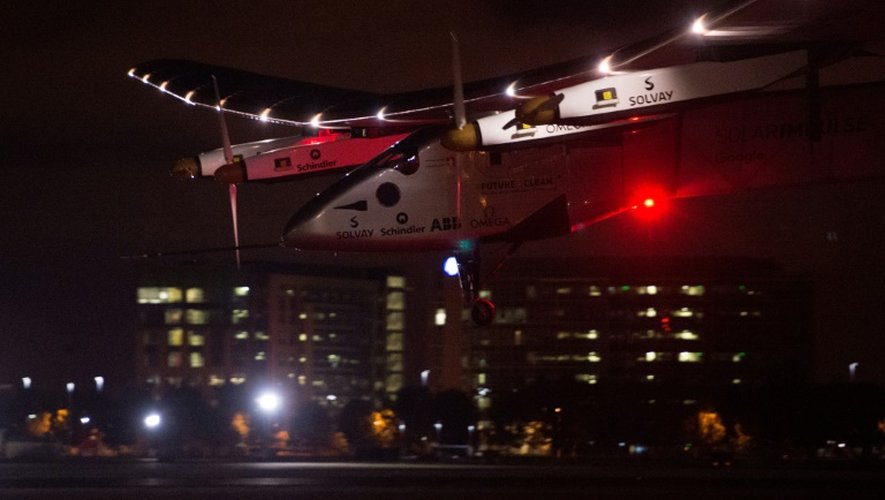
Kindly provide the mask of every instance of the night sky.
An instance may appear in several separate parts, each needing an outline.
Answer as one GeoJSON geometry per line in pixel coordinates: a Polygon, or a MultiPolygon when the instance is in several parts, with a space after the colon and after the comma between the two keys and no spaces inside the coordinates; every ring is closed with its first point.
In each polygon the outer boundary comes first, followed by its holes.
{"type": "MultiPolygon", "coordinates": [[[[180,182],[167,174],[174,160],[220,146],[214,114],[193,108],[125,77],[129,67],[154,58],[182,58],[341,87],[386,92],[449,84],[451,76],[448,31],[458,31],[466,80],[491,77],[605,51],[689,22],[709,1],[546,2],[510,1],[248,2],[204,1],[188,2],[18,2],[5,8],[0,43],[3,64],[0,151],[3,177],[0,218],[0,383],[14,383],[27,374],[44,385],[105,375],[112,386],[130,381],[134,338],[134,274],[130,263],[118,257],[146,251],[226,246],[231,241],[226,189],[212,182],[180,182]]],[[[874,181],[763,192],[675,203],[670,218],[650,228],[628,218],[611,220],[579,235],[526,245],[519,255],[698,255],[745,256],[774,259],[788,272],[812,276],[816,289],[815,373],[818,380],[846,379],[849,362],[860,361],[859,378],[885,383],[885,260],[882,255],[885,226],[885,181],[874,181]]],[[[298,203],[335,179],[329,175],[297,183],[240,186],[240,233],[243,244],[275,241],[298,203]]],[[[291,134],[290,130],[245,119],[230,119],[234,142],[291,134]]],[[[273,252],[248,257],[349,264],[353,257],[273,252]]],[[[402,261],[394,255],[362,256],[359,261],[382,265],[402,261]]],[[[876,19],[885,19],[880,1],[851,2],[880,12],[876,19]]],[[[420,263],[435,264],[438,255],[415,258],[420,263]]]]}

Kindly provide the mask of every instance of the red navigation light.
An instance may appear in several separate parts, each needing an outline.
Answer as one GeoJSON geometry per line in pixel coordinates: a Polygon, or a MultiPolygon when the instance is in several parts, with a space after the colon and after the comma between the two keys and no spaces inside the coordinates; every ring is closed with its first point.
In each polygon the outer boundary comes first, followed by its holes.
{"type": "Polygon", "coordinates": [[[651,220],[659,218],[666,210],[666,202],[667,198],[665,190],[655,187],[645,187],[635,191],[635,195],[630,199],[632,200],[628,206],[643,218],[651,220]]]}

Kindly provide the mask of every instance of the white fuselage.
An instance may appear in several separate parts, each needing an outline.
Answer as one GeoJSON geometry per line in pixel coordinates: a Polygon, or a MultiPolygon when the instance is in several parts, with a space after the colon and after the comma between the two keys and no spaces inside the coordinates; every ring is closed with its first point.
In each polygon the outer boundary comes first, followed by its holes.
{"type": "Polygon", "coordinates": [[[461,242],[481,240],[507,232],[564,192],[565,164],[552,150],[563,150],[557,147],[497,153],[479,152],[452,152],[441,146],[438,140],[432,137],[413,148],[402,142],[406,155],[416,155],[411,164],[397,169],[397,154],[388,162],[371,163],[351,173],[336,186],[320,195],[296,214],[286,231],[286,245],[299,248],[333,249],[345,251],[369,251],[391,249],[438,249],[457,248],[461,242]]]}

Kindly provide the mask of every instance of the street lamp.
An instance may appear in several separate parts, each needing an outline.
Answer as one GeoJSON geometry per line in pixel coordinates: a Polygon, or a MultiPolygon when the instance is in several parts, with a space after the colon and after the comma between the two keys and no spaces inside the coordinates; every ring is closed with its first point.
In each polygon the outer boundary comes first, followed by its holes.
{"type": "Polygon", "coordinates": [[[158,428],[162,422],[161,416],[157,412],[152,412],[145,417],[143,421],[146,428],[152,430],[158,428]]]}
{"type": "Polygon", "coordinates": [[[441,442],[441,431],[443,427],[443,425],[440,421],[436,421],[433,425],[437,435],[437,443],[441,442]]]}
{"type": "Polygon", "coordinates": [[[274,413],[280,406],[281,402],[280,397],[272,392],[268,391],[261,394],[256,400],[259,407],[262,411],[268,414],[274,413]]]}

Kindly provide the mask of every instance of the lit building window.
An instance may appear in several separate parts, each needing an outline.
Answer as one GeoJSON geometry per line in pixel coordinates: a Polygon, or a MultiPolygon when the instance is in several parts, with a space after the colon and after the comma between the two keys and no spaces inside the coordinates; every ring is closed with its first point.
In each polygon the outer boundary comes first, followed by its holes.
{"type": "Polygon", "coordinates": [[[193,325],[201,325],[208,324],[208,311],[196,309],[186,309],[185,312],[185,323],[193,325]]]}
{"type": "Polygon", "coordinates": [[[334,368],[338,368],[341,362],[341,356],[336,354],[331,354],[327,356],[327,361],[330,367],[334,368]]]}
{"type": "Polygon", "coordinates": [[[167,346],[182,346],[184,341],[184,331],[180,328],[168,330],[167,341],[167,346]]]}
{"type": "Polygon", "coordinates": [[[183,362],[183,357],[182,352],[178,351],[173,351],[168,353],[167,360],[167,366],[171,368],[181,367],[183,362]]]}
{"type": "Polygon", "coordinates": [[[655,375],[653,374],[649,374],[645,376],[645,380],[649,382],[651,382],[655,380],[655,375]]]}
{"type": "Polygon", "coordinates": [[[586,332],[578,332],[574,334],[574,338],[583,339],[594,340],[598,338],[598,331],[594,329],[595,330],[590,330],[586,332]]]}
{"type": "Polygon", "coordinates": [[[249,295],[250,291],[250,287],[246,286],[239,286],[234,288],[233,292],[235,297],[246,297],[249,295]]]}
{"type": "Polygon", "coordinates": [[[230,382],[235,385],[240,385],[246,382],[246,377],[242,375],[236,375],[238,376],[233,376],[230,378],[230,382]]]}
{"type": "Polygon", "coordinates": [[[559,287],[561,288],[557,288],[556,293],[558,295],[567,295],[572,293],[572,288],[568,287],[559,287]]]}
{"type": "Polygon", "coordinates": [[[742,383],[742,380],[738,378],[734,378],[736,379],[732,379],[732,384],[737,385],[742,383]]]}
{"type": "Polygon", "coordinates": [[[522,330],[515,330],[513,336],[513,344],[517,346],[522,345],[523,341],[523,334],[522,330]]]}
{"type": "Polygon", "coordinates": [[[191,352],[189,355],[190,366],[194,368],[199,368],[204,366],[204,360],[201,352],[191,352]]]}
{"type": "Polygon", "coordinates": [[[703,296],[705,293],[705,287],[701,285],[692,285],[694,286],[686,285],[681,286],[681,293],[685,295],[694,296],[703,296]]]}
{"type": "Polygon", "coordinates": [[[491,300],[492,298],[492,291],[487,289],[481,289],[479,293],[479,297],[484,299],[491,300]]]}
{"type": "Polygon", "coordinates": [[[185,291],[185,301],[188,303],[201,303],[205,301],[204,293],[204,289],[200,288],[190,288],[185,291]]]}
{"type": "Polygon", "coordinates": [[[181,302],[182,292],[180,288],[162,287],[139,287],[137,290],[137,302],[140,304],[150,304],[173,303],[181,302]]]}
{"type": "Polygon", "coordinates": [[[589,287],[588,292],[590,296],[594,297],[598,297],[602,295],[602,291],[600,287],[598,286],[593,285],[589,287]]]}
{"type": "Polygon", "coordinates": [[[673,317],[691,317],[695,315],[694,311],[686,307],[684,307],[680,309],[672,312],[673,317]]]}
{"type": "Polygon", "coordinates": [[[443,308],[437,308],[434,318],[434,324],[437,326],[443,326],[446,324],[447,318],[446,310],[443,308]]]}
{"type": "Polygon", "coordinates": [[[657,353],[655,352],[650,352],[645,352],[645,356],[644,360],[648,362],[654,362],[657,358],[657,353]]]}
{"type": "Polygon", "coordinates": [[[647,286],[642,286],[637,289],[637,293],[641,295],[656,295],[658,292],[658,287],[654,285],[649,285],[647,286]]]}
{"type": "Polygon", "coordinates": [[[307,381],[306,376],[304,375],[299,375],[297,378],[297,380],[299,385],[306,385],[307,381]]]}
{"type": "Polygon", "coordinates": [[[179,324],[182,322],[183,314],[183,310],[178,308],[172,309],[166,309],[164,312],[164,320],[165,324],[179,324]]]}
{"type": "Polygon", "coordinates": [[[386,282],[387,280],[387,288],[398,288],[400,289],[405,288],[406,281],[404,277],[400,276],[388,276],[386,282]]]}
{"type": "Polygon", "coordinates": [[[642,317],[648,317],[652,318],[657,316],[657,311],[654,307],[649,307],[649,308],[637,312],[637,316],[642,317]]]}
{"type": "Polygon", "coordinates": [[[255,362],[256,361],[265,361],[266,359],[266,352],[262,351],[258,351],[254,357],[255,362]]]}
{"type": "Polygon", "coordinates": [[[478,373],[476,379],[476,383],[479,385],[483,385],[487,384],[487,374],[485,373],[478,373]]]}
{"type": "Polygon", "coordinates": [[[193,346],[201,346],[205,345],[205,336],[197,332],[193,331],[188,331],[188,345],[193,346]]]}
{"type": "Polygon", "coordinates": [[[257,331],[254,335],[255,339],[261,341],[267,341],[271,338],[265,332],[261,331],[257,331]]]}
{"type": "Polygon", "coordinates": [[[211,374],[209,377],[209,385],[212,386],[220,386],[225,384],[225,379],[221,377],[216,374],[211,374]]]}
{"type": "Polygon", "coordinates": [[[746,352],[741,352],[734,354],[732,357],[732,362],[736,363],[740,362],[744,361],[743,360],[746,356],[746,352]]]}
{"type": "Polygon", "coordinates": [[[402,312],[389,312],[387,315],[387,319],[386,326],[387,330],[403,330],[404,326],[404,316],[402,312]]]}
{"type": "Polygon", "coordinates": [[[599,362],[601,361],[601,357],[599,356],[597,352],[589,352],[587,356],[587,361],[594,363],[599,362]]]}
{"type": "Polygon", "coordinates": [[[305,333],[300,333],[298,336],[298,340],[301,342],[307,342],[308,338],[308,335],[305,333]]]}
{"type": "Polygon", "coordinates": [[[395,310],[399,311],[404,309],[404,292],[400,291],[392,291],[387,294],[387,310],[395,310]]]}
{"type": "Polygon", "coordinates": [[[674,333],[674,338],[684,340],[698,340],[699,336],[695,333],[688,330],[684,330],[675,334],[674,333]]]}
{"type": "Polygon", "coordinates": [[[687,352],[683,351],[678,354],[678,362],[701,362],[703,353],[699,352],[687,352]]]}
{"type": "Polygon", "coordinates": [[[557,332],[556,338],[559,340],[567,339],[572,337],[572,333],[570,332],[557,332]]]}
{"type": "Polygon", "coordinates": [[[387,334],[387,338],[386,347],[388,351],[403,351],[403,334],[399,332],[392,332],[387,334]]]}
{"type": "Polygon", "coordinates": [[[249,336],[249,332],[247,331],[237,331],[234,336],[236,340],[242,341],[243,340],[248,340],[249,336]]]}
{"type": "Polygon", "coordinates": [[[403,375],[398,373],[396,374],[389,374],[386,379],[385,391],[389,393],[394,393],[400,390],[403,386],[403,375]]]}
{"type": "Polygon", "coordinates": [[[403,358],[402,354],[398,353],[390,353],[387,357],[387,370],[392,371],[398,372],[403,370],[403,358]]]}
{"type": "Polygon", "coordinates": [[[575,374],[575,380],[579,382],[584,382],[590,384],[596,384],[598,381],[598,377],[596,374],[585,373],[581,374],[575,374]]]}
{"type": "Polygon", "coordinates": [[[239,324],[243,323],[247,321],[249,317],[249,309],[233,309],[231,315],[231,324],[239,324]]]}

